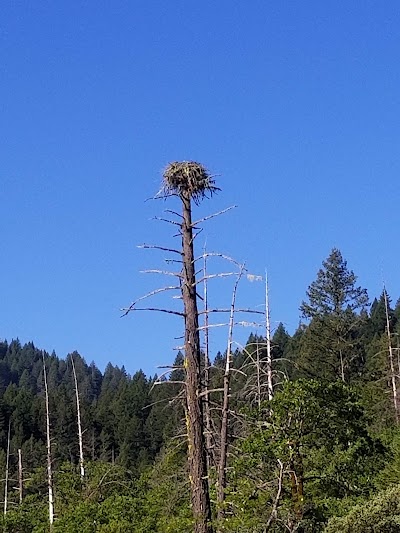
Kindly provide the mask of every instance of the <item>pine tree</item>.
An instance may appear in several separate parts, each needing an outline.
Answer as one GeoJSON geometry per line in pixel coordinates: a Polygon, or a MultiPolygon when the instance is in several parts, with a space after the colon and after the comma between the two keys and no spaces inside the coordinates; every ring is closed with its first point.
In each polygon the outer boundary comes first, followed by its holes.
{"type": "Polygon", "coordinates": [[[344,382],[348,382],[351,378],[360,373],[363,360],[363,356],[361,348],[361,325],[363,320],[361,312],[368,306],[368,297],[366,289],[356,286],[357,278],[353,271],[349,270],[347,264],[339,250],[334,248],[329,256],[323,263],[323,267],[318,271],[317,278],[309,287],[307,291],[307,301],[303,301],[300,308],[303,317],[310,320],[309,326],[305,331],[302,339],[299,365],[305,371],[306,375],[328,379],[340,379],[344,382]]]}

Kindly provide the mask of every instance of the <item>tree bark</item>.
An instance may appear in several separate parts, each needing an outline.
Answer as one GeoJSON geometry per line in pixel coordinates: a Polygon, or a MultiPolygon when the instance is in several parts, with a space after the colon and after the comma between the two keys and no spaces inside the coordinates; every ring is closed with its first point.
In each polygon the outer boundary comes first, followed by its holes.
{"type": "Polygon", "coordinates": [[[5,517],[7,513],[8,499],[8,487],[9,469],[10,447],[11,425],[11,418],[9,421],[8,434],[7,443],[6,464],[5,478],[4,493],[4,510],[3,512],[5,517]]]}
{"type": "Polygon", "coordinates": [[[204,283],[203,281],[204,291],[203,296],[204,302],[204,396],[205,426],[206,451],[207,457],[207,470],[209,475],[211,464],[214,464],[213,455],[214,455],[212,443],[212,431],[211,416],[209,396],[210,368],[209,345],[209,326],[208,303],[208,291],[207,268],[207,258],[206,251],[204,248],[203,269],[204,283]]]}
{"type": "Polygon", "coordinates": [[[46,436],[47,458],[47,474],[48,496],[49,518],[50,530],[51,532],[53,528],[54,518],[54,500],[53,485],[52,462],[51,448],[50,427],[49,402],[47,379],[45,361],[43,354],[43,370],[44,380],[45,394],[46,416],[46,436]]]}
{"type": "Polygon", "coordinates": [[[193,231],[191,213],[191,201],[190,194],[183,192],[181,196],[183,207],[183,218],[181,226],[182,236],[183,272],[182,294],[184,306],[185,322],[185,358],[186,380],[186,401],[187,405],[186,418],[188,437],[188,449],[189,469],[192,497],[192,508],[195,522],[194,533],[213,533],[211,522],[211,510],[208,483],[206,449],[204,434],[203,405],[200,397],[201,387],[201,358],[195,272],[193,237],[193,231]]]}
{"type": "Polygon", "coordinates": [[[270,402],[273,398],[273,371],[272,364],[271,341],[271,337],[270,314],[269,299],[268,280],[267,271],[265,274],[265,301],[266,309],[265,313],[266,323],[266,337],[267,359],[267,377],[268,399],[270,402]]]}
{"type": "Polygon", "coordinates": [[[84,464],[83,445],[82,430],[81,419],[80,404],[78,387],[78,383],[74,363],[73,354],[71,354],[71,360],[74,380],[75,388],[76,401],[77,411],[77,422],[78,432],[79,454],[79,460],[80,472],[81,480],[83,481],[85,474],[84,464]]]}
{"type": "Polygon", "coordinates": [[[22,450],[18,448],[18,474],[19,494],[19,498],[20,504],[22,504],[23,498],[23,476],[22,455],[22,450]]]}
{"type": "Polygon", "coordinates": [[[386,327],[388,340],[389,356],[389,361],[391,374],[392,392],[393,401],[395,414],[395,418],[397,425],[399,422],[399,414],[398,395],[396,377],[395,369],[394,364],[393,351],[391,337],[389,316],[388,301],[386,291],[384,287],[385,312],[386,318],[386,327]]]}

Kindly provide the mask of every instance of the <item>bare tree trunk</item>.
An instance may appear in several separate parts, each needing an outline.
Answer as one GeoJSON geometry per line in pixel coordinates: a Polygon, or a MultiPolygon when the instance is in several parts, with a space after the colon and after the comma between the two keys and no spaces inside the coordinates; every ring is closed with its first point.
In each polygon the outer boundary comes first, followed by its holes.
{"type": "Polygon", "coordinates": [[[257,385],[257,404],[259,411],[261,407],[261,372],[260,363],[261,365],[260,356],[260,351],[258,338],[257,337],[256,346],[256,365],[257,385]]]}
{"type": "Polygon", "coordinates": [[[397,377],[399,377],[400,375],[400,350],[399,337],[397,334],[397,344],[396,348],[397,356],[397,377]]]}
{"type": "Polygon", "coordinates": [[[399,410],[397,389],[396,376],[393,354],[393,350],[392,346],[390,328],[389,313],[387,296],[385,286],[384,289],[385,312],[386,316],[386,328],[388,341],[390,370],[391,374],[392,391],[395,416],[396,423],[399,423],[399,410]]]}
{"type": "Polygon", "coordinates": [[[212,459],[213,455],[212,440],[212,432],[211,417],[209,397],[210,366],[209,347],[209,326],[208,303],[207,257],[205,248],[204,251],[203,263],[204,289],[203,295],[204,303],[204,362],[205,366],[204,373],[204,397],[205,431],[207,455],[207,472],[210,473],[210,467],[213,462],[212,459]]]}
{"type": "Polygon", "coordinates": [[[50,427],[49,404],[49,400],[47,380],[45,361],[44,354],[43,355],[43,367],[44,381],[45,393],[46,415],[46,436],[47,458],[47,474],[48,496],[49,516],[50,530],[51,532],[54,521],[54,500],[53,485],[52,462],[51,448],[50,427]]]}
{"type": "Polygon", "coordinates": [[[267,271],[265,274],[265,295],[266,317],[266,333],[267,355],[267,382],[268,396],[268,400],[271,401],[273,397],[273,370],[272,365],[271,342],[271,335],[270,316],[269,297],[268,280],[267,271]]]}
{"type": "Polygon", "coordinates": [[[267,533],[270,529],[271,525],[276,521],[278,514],[278,506],[280,502],[281,498],[282,490],[283,486],[284,466],[282,462],[278,459],[279,470],[278,481],[277,493],[274,501],[270,515],[264,529],[263,533],[267,533]]]}
{"type": "Polygon", "coordinates": [[[291,489],[292,498],[294,511],[298,520],[301,520],[303,516],[304,498],[304,478],[303,459],[299,449],[299,442],[293,442],[293,454],[289,465],[290,469],[291,489]]]}
{"type": "Polygon", "coordinates": [[[186,386],[187,418],[189,469],[192,492],[192,506],[195,522],[194,533],[212,533],[213,529],[211,523],[211,509],[208,484],[206,450],[203,427],[204,425],[202,407],[202,401],[200,397],[201,389],[201,358],[195,273],[192,220],[191,215],[191,199],[189,193],[181,193],[183,208],[183,220],[181,226],[182,235],[183,273],[182,293],[184,306],[185,322],[185,352],[186,386]]]}
{"type": "Polygon", "coordinates": [[[23,498],[23,477],[22,456],[22,450],[18,448],[18,478],[19,496],[19,500],[20,504],[22,504],[23,498]]]}
{"type": "Polygon", "coordinates": [[[6,465],[5,477],[4,496],[4,517],[5,517],[7,513],[8,501],[8,489],[9,469],[10,447],[11,424],[11,418],[9,421],[8,433],[7,444],[6,465]]]}
{"type": "Polygon", "coordinates": [[[84,462],[83,448],[82,429],[81,420],[80,403],[79,396],[78,385],[75,367],[74,362],[73,356],[71,353],[71,360],[74,380],[75,388],[76,401],[77,411],[78,438],[79,444],[79,460],[80,472],[81,480],[83,481],[85,475],[84,462]]]}
{"type": "Polygon", "coordinates": [[[339,347],[340,365],[341,379],[344,384],[345,382],[344,366],[343,353],[341,347],[340,349],[339,347]]]}
{"type": "Polygon", "coordinates": [[[223,397],[222,414],[220,438],[220,454],[218,470],[217,502],[218,506],[217,512],[218,520],[222,520],[225,514],[223,506],[225,500],[227,460],[228,440],[229,413],[230,393],[231,366],[232,360],[232,347],[235,307],[236,297],[238,284],[243,272],[242,266],[235,283],[232,295],[232,299],[230,313],[228,335],[228,341],[224,376],[223,381],[223,397]]]}

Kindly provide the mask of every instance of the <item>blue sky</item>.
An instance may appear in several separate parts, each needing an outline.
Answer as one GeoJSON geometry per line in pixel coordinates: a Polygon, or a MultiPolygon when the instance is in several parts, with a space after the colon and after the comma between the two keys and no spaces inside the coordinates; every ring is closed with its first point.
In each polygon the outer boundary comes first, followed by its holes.
{"type": "MultiPolygon", "coordinates": [[[[153,375],[157,365],[172,361],[182,326],[175,317],[143,313],[121,319],[119,309],[140,295],[166,282],[138,273],[141,269],[158,267],[163,256],[135,248],[143,242],[172,245],[171,229],[150,218],[178,205],[146,200],[158,191],[164,166],[171,160],[199,160],[215,174],[222,193],[202,205],[197,216],[235,204],[237,209],[207,224],[197,243],[247,262],[250,271],[260,275],[268,267],[273,325],[281,320],[292,333],[299,323],[299,306],[307,288],[333,246],[339,247],[371,297],[380,295],[383,277],[394,301],[400,296],[398,235],[400,149],[400,5],[394,1],[226,1],[75,1],[34,2],[3,0],[0,24],[0,229],[2,256],[0,263],[0,338],[19,338],[62,356],[75,349],[102,369],[109,360],[133,372],[140,368],[153,375]]],[[[242,303],[262,305],[262,286],[245,284],[239,290],[242,303]]],[[[216,304],[230,298],[228,281],[209,288],[216,304]]],[[[210,342],[213,353],[225,347],[222,332],[210,342]]]]}

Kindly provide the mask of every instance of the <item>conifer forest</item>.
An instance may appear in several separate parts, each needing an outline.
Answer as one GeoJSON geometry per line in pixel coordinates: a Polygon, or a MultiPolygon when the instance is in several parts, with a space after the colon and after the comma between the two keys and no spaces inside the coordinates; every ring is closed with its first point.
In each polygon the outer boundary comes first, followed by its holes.
{"type": "MultiPolygon", "coordinates": [[[[289,333],[282,322],[272,328],[267,275],[257,276],[233,258],[206,251],[197,237],[204,224],[213,224],[213,216],[225,216],[225,212],[213,213],[209,198],[219,191],[217,182],[200,163],[183,161],[168,164],[158,196],[165,199],[164,222],[173,226],[170,243],[144,244],[148,255],[155,248],[166,257],[151,293],[126,295],[136,299],[121,311],[133,324],[137,312],[177,314],[182,323],[181,349],[168,367],[160,368],[158,375],[148,376],[140,369],[132,375],[110,362],[103,372],[77,351],[62,359],[31,342],[22,345],[17,338],[0,341],[0,454],[1,526],[3,533],[295,533],[336,533],[399,532],[400,524],[400,295],[389,294],[383,285],[381,294],[369,295],[338,248],[331,248],[305,292],[299,310],[300,323],[296,331],[289,333]],[[250,277],[256,278],[265,305],[256,309],[239,307],[236,296],[242,282],[250,277]],[[230,276],[231,297],[218,308],[208,305],[212,279],[230,276]],[[226,340],[217,353],[210,353],[209,338],[217,324],[225,325],[226,340]],[[245,324],[248,340],[243,346],[236,342],[237,331],[245,324]],[[214,259],[225,265],[218,274],[208,268],[214,259]],[[198,220],[197,205],[202,203],[210,212],[198,220]],[[180,210],[167,211],[172,196],[180,210]]],[[[171,330],[171,344],[177,332],[171,330]]]]}

